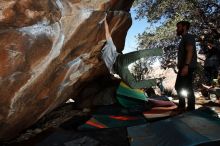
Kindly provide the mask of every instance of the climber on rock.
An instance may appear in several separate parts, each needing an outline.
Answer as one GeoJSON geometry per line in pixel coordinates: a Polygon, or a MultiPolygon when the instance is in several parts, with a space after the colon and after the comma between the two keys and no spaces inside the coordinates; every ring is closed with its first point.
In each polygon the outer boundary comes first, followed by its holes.
{"type": "Polygon", "coordinates": [[[143,58],[147,58],[153,56],[158,56],[162,55],[162,49],[158,48],[154,49],[148,49],[140,50],[124,54],[118,53],[116,48],[111,37],[106,19],[104,20],[105,28],[106,42],[102,51],[102,58],[111,74],[115,74],[119,75],[122,80],[132,88],[146,88],[154,86],[156,86],[156,79],[152,79],[137,81],[131,73],[128,68],[129,65],[139,59],[143,58]]]}

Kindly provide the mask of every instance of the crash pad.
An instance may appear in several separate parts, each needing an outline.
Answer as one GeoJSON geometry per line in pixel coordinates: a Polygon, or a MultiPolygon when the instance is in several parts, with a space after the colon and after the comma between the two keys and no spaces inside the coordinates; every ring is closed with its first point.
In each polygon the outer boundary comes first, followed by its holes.
{"type": "Polygon", "coordinates": [[[97,129],[110,128],[123,127],[127,127],[131,126],[138,125],[146,123],[144,116],[140,115],[135,116],[123,115],[93,115],[91,118],[82,125],[78,127],[78,130],[82,130],[97,129]]]}
{"type": "Polygon", "coordinates": [[[89,131],[84,131],[66,130],[55,128],[53,130],[47,131],[47,130],[40,134],[25,141],[17,143],[12,144],[9,146],[97,146],[95,145],[100,146],[100,145],[105,146],[129,146],[129,142],[127,136],[127,132],[126,128],[121,128],[101,129],[89,131]]]}
{"type": "Polygon", "coordinates": [[[123,107],[128,108],[140,108],[135,106],[137,106],[141,105],[141,107],[143,103],[147,101],[147,95],[144,93],[145,92],[139,89],[134,89],[129,87],[128,85],[121,81],[117,89],[116,96],[116,97],[118,101],[123,107]]]}
{"type": "Polygon", "coordinates": [[[176,110],[176,106],[173,107],[165,107],[161,108],[163,107],[152,108],[151,110],[143,112],[144,117],[149,120],[156,119],[157,119],[173,116],[178,114],[178,111],[174,110],[175,108],[176,110]]]}
{"type": "Polygon", "coordinates": [[[189,146],[200,145],[204,143],[208,146],[213,142],[220,144],[220,133],[219,135],[220,127],[220,120],[213,111],[209,108],[201,108],[194,111],[185,113],[168,119],[142,125],[130,127],[128,127],[128,135],[131,140],[131,146],[153,146],[157,145],[162,146],[189,146]]]}

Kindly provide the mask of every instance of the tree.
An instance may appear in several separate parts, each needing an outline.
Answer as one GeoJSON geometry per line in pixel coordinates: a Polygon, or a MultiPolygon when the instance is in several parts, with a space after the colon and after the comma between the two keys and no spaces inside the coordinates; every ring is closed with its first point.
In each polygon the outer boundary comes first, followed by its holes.
{"type": "Polygon", "coordinates": [[[176,36],[176,23],[181,20],[187,20],[191,22],[191,27],[190,32],[197,36],[197,41],[201,43],[201,47],[205,47],[204,42],[208,39],[212,39],[219,43],[220,35],[220,0],[160,0],[136,0],[134,4],[137,14],[136,19],[141,19],[146,18],[151,25],[141,34],[137,35],[138,42],[138,46],[137,50],[141,49],[150,48],[161,47],[171,51],[167,51],[165,56],[161,59],[164,67],[175,67],[175,50],[178,39],[179,40],[176,36]]]}
{"type": "Polygon", "coordinates": [[[138,36],[140,43],[140,47],[146,46],[145,40],[149,41],[151,46],[153,44],[160,45],[167,45],[175,41],[175,31],[176,23],[181,20],[190,20],[192,27],[191,31],[196,35],[202,35],[206,34],[214,35],[213,38],[215,39],[219,39],[220,29],[220,0],[181,0],[183,1],[175,0],[136,0],[136,7],[137,15],[136,19],[141,19],[146,18],[151,25],[151,26],[155,26],[155,24],[159,22],[160,24],[154,31],[150,28],[143,33],[138,36]]]}

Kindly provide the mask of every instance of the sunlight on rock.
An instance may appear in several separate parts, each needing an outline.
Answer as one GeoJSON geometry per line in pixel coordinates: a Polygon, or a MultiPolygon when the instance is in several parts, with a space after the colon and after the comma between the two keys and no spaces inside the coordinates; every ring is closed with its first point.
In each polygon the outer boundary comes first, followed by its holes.
{"type": "Polygon", "coordinates": [[[66,100],[66,103],[74,103],[75,101],[74,100],[70,98],[67,102],[66,100]]]}

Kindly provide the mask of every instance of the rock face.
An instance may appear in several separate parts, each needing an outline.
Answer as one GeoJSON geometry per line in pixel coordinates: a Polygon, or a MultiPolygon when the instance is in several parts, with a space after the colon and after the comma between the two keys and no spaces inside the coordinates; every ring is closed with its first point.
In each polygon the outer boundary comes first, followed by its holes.
{"type": "Polygon", "coordinates": [[[129,10],[134,0],[36,0],[0,0],[0,139],[5,140],[13,138],[26,128],[34,123],[47,113],[70,98],[76,98],[91,80],[108,73],[107,70],[100,57],[101,50],[105,42],[105,30],[103,20],[106,19],[112,34],[112,37],[119,52],[123,50],[124,46],[125,37],[131,24],[131,19],[129,10]]]}

